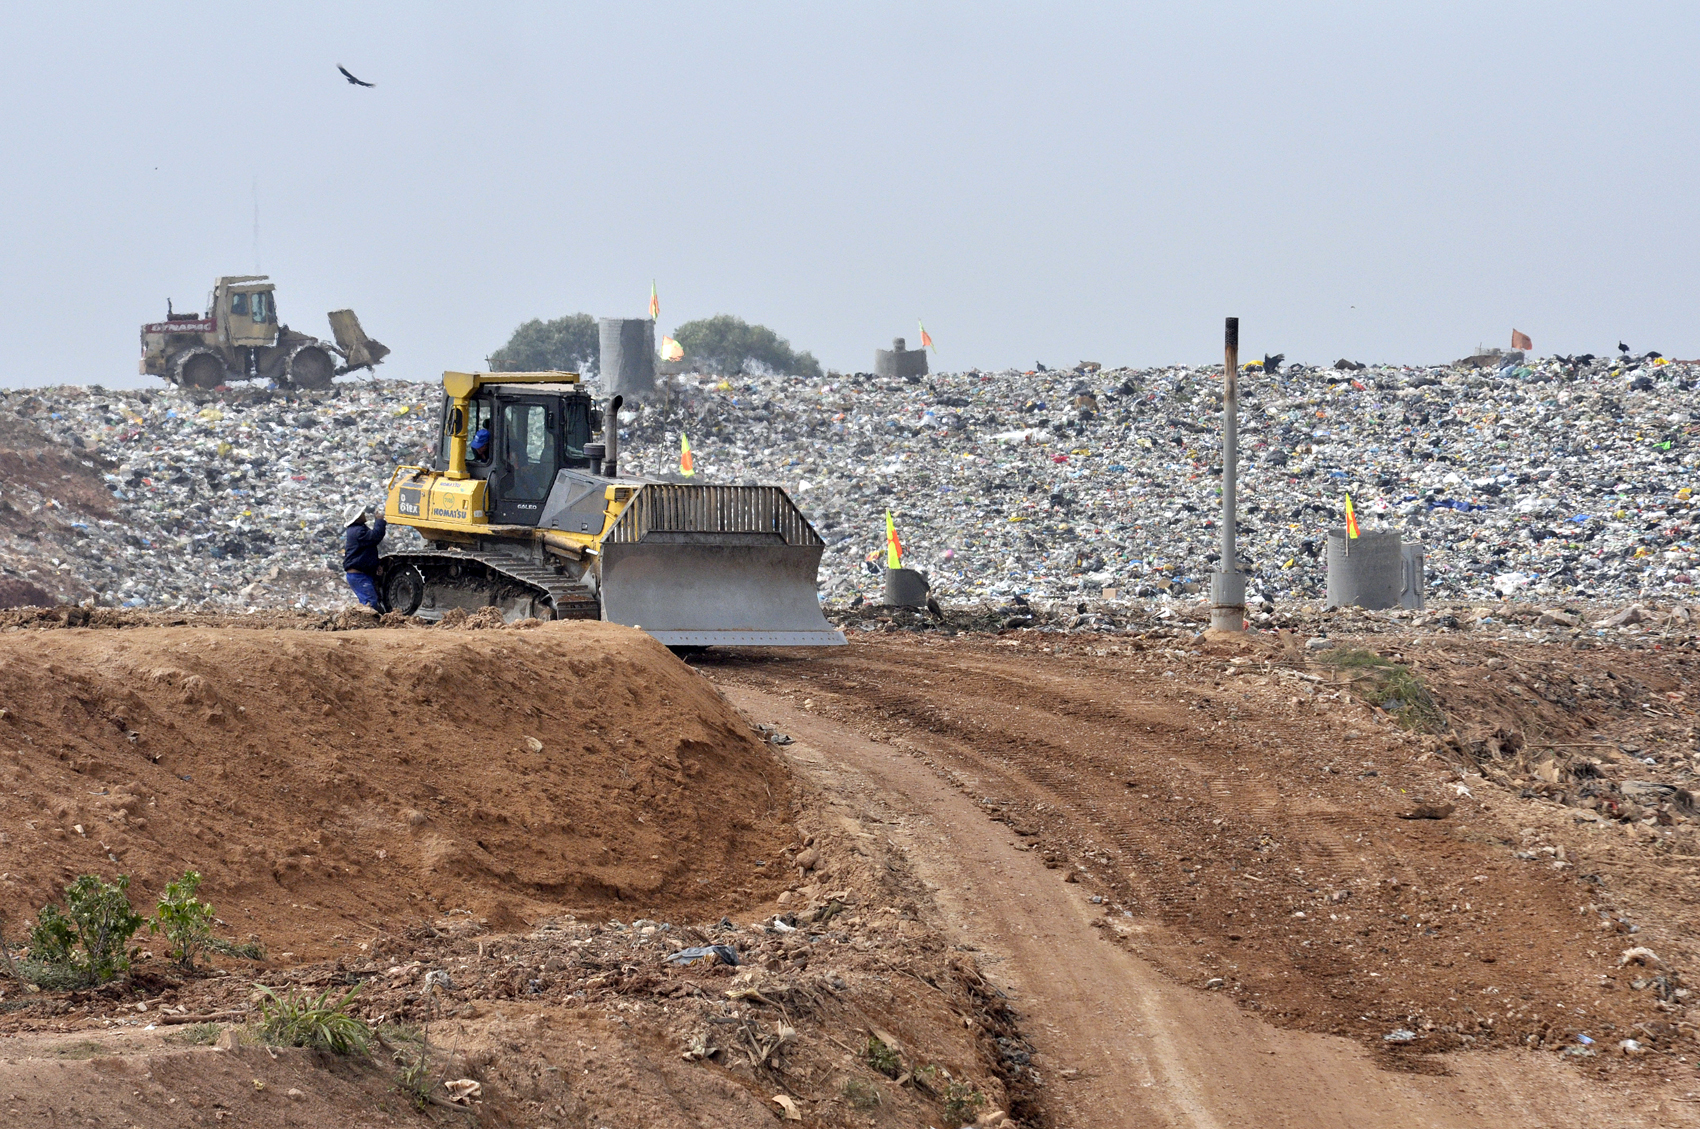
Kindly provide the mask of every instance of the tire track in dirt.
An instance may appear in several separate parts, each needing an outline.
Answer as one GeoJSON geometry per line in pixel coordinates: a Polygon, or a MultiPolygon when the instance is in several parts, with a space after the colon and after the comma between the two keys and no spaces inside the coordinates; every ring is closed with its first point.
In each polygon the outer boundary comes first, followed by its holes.
{"type": "Polygon", "coordinates": [[[1553,1057],[1515,1051],[1471,1056],[1445,1075],[1388,1071],[1348,1040],[1280,1030],[1234,1008],[1225,997],[1177,985],[1128,950],[1101,939],[1102,919],[1081,886],[1065,884],[988,819],[983,806],[918,758],[860,736],[844,723],[815,715],[771,690],[734,685],[727,693],[753,720],[776,723],[794,737],[789,753],[799,771],[827,790],[859,791],[869,782],[899,818],[891,838],[908,856],[952,928],[981,951],[982,968],[1014,997],[1036,1054],[1048,1124],[1226,1129],[1392,1125],[1441,1128],[1494,1126],[1697,1124],[1684,1106],[1626,1104],[1620,1095],[1595,1092],[1553,1057]]]}
{"type": "MultiPolygon", "coordinates": [[[[810,675],[811,686],[855,699],[854,710],[896,715],[924,733],[930,751],[945,755],[954,771],[997,786],[1005,795],[1026,795],[1038,784],[1045,798],[1028,801],[1025,822],[1065,827],[1086,824],[1115,847],[1117,855],[1099,880],[1138,905],[1172,907],[1192,899],[1194,881],[1151,870],[1150,840],[1109,804],[1105,786],[1125,778],[1138,759],[1128,752],[1130,732],[1166,753],[1176,741],[1194,745],[1197,734],[1168,721],[1172,706],[1153,696],[1121,707],[1067,693],[1067,680],[1045,673],[1019,679],[971,661],[934,672],[949,675],[954,701],[979,703],[966,721],[959,707],[953,715],[916,684],[916,672],[891,664],[872,664],[879,675],[876,685],[825,671],[810,675]],[[1063,744],[1053,738],[1071,724],[1073,739],[1063,744]],[[1041,804],[1052,813],[1048,819],[1033,809],[1041,804]]],[[[1252,783],[1232,781],[1195,758],[1170,756],[1168,770],[1197,778],[1187,792],[1206,791],[1210,797],[1203,814],[1213,826],[1242,825],[1252,837],[1268,836],[1288,844],[1306,866],[1343,862],[1350,837],[1360,837],[1372,824],[1333,806],[1290,802],[1252,783]]],[[[1172,923],[1186,923],[1193,915],[1184,911],[1169,915],[1172,923]]],[[[1232,745],[1206,737],[1206,749],[1232,745]]]]}
{"type": "MultiPolygon", "coordinates": [[[[705,664],[722,684],[736,684],[882,743],[887,758],[911,750],[952,784],[991,829],[1005,823],[1053,883],[1074,874],[1072,890],[1104,897],[1099,926],[1178,983],[1197,986],[1215,978],[1247,1014],[1286,1028],[1351,1036],[1391,1065],[1445,1071],[1460,1058],[1423,1059],[1423,1052],[1573,1045],[1579,1031],[1615,1040],[1660,1020],[1648,996],[1611,991],[1617,949],[1576,912],[1591,894],[1571,873],[1513,860],[1522,810],[1492,789],[1476,798],[1457,797],[1457,813],[1441,822],[1397,819],[1416,802],[1452,801],[1446,766],[1346,694],[1275,670],[1225,670],[1223,659],[1156,652],[1083,661],[971,638],[931,644],[896,638],[856,644],[829,657],[711,656],[705,664]],[[1417,1042],[1395,1052],[1381,1038],[1396,1027],[1418,1031],[1417,1042]]],[[[1663,1052],[1673,1063],[1612,1061],[1584,1064],[1597,1075],[1675,1071],[1680,1040],[1663,1052]]]]}

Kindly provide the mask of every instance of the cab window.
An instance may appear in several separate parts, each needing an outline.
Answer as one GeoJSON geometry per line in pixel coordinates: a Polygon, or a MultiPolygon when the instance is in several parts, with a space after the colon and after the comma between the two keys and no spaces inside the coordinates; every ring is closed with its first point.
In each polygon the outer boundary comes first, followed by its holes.
{"type": "Polygon", "coordinates": [[[492,435],[481,456],[472,446],[472,442],[481,428],[493,432],[493,405],[487,400],[473,400],[469,406],[469,415],[467,427],[468,449],[468,462],[482,464],[489,462],[494,445],[492,435]]]}
{"type": "Polygon", "coordinates": [[[252,320],[258,323],[270,323],[275,320],[271,292],[258,292],[251,295],[252,320]]]}
{"type": "Polygon", "coordinates": [[[543,404],[521,404],[505,405],[502,420],[505,443],[506,470],[511,477],[516,497],[540,499],[546,494],[555,477],[557,454],[552,415],[543,404]]]}
{"type": "Polygon", "coordinates": [[[230,311],[233,316],[247,316],[249,312],[249,295],[245,293],[236,293],[231,296],[230,311]]]}

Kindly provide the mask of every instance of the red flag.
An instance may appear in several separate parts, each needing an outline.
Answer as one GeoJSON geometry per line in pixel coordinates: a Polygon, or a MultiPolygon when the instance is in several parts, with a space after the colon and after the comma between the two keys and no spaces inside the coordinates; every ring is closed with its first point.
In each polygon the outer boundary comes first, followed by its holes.
{"type": "Polygon", "coordinates": [[[1531,337],[1513,328],[1511,338],[1511,346],[1513,350],[1532,351],[1533,349],[1531,337]]]}

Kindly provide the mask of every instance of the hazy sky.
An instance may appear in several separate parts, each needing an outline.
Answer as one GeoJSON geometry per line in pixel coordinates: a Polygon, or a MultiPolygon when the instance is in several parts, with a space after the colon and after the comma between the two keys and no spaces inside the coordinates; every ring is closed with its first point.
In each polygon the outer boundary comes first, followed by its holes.
{"type": "Polygon", "coordinates": [[[1284,351],[1291,360],[1444,361],[1526,330],[1541,353],[1655,348],[1679,358],[1700,355],[1694,312],[1698,7],[1680,3],[1275,4],[419,4],[15,5],[0,24],[0,249],[0,383],[137,383],[138,325],[202,303],[215,275],[254,271],[254,185],[259,201],[258,267],[277,281],[284,321],[326,337],[325,311],[349,305],[394,352],[382,372],[412,379],[478,364],[524,319],[574,313],[639,316],[657,279],[662,326],[726,311],[770,326],[835,369],[870,369],[873,349],[925,322],[938,345],[934,368],[1219,360],[1222,316],[1241,317],[1243,352],[1284,351]],[[353,88],[335,71],[339,62],[377,87],[353,88]]]}

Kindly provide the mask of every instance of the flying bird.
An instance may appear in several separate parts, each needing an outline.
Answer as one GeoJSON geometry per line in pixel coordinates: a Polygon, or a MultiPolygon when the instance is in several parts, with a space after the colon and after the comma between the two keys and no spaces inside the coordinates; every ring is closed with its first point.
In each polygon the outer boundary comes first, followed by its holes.
{"type": "Polygon", "coordinates": [[[1263,368],[1265,373],[1279,373],[1284,358],[1284,354],[1278,354],[1271,356],[1265,353],[1263,363],[1263,368]]]}
{"type": "Polygon", "coordinates": [[[338,65],[338,70],[347,80],[351,84],[362,87],[375,87],[374,83],[364,81],[351,74],[345,67],[338,65]]]}

